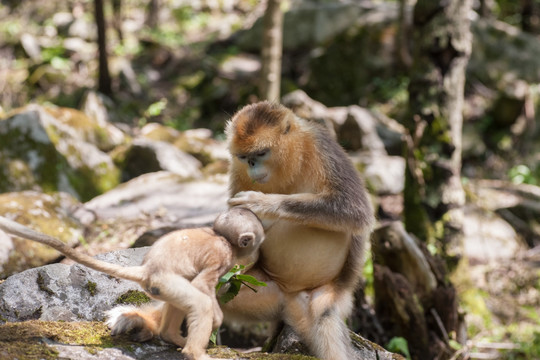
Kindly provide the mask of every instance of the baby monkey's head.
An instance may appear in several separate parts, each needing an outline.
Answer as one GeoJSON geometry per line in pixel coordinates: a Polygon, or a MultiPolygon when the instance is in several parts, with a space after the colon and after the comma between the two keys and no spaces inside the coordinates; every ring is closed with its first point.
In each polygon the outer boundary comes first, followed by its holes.
{"type": "Polygon", "coordinates": [[[264,229],[258,217],[251,211],[247,209],[238,207],[233,207],[226,211],[220,213],[214,222],[213,227],[214,231],[225,238],[234,246],[241,248],[249,248],[249,250],[256,250],[264,240],[264,229]]]}

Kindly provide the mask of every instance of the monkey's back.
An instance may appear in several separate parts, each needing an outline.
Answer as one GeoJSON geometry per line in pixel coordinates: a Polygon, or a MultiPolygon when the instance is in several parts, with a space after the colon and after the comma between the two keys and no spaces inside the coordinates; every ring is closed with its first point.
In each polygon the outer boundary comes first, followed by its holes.
{"type": "Polygon", "coordinates": [[[156,272],[170,272],[184,277],[190,281],[204,269],[214,270],[221,275],[228,271],[232,265],[233,258],[232,245],[223,237],[218,235],[210,228],[198,228],[194,229],[185,229],[174,231],[163,236],[153,245],[143,260],[143,264],[147,267],[149,274],[156,272]]]}

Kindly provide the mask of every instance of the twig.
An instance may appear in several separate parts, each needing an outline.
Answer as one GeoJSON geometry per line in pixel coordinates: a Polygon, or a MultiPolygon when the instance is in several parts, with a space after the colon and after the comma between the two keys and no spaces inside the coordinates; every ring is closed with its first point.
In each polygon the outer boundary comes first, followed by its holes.
{"type": "Polygon", "coordinates": [[[487,353],[470,353],[470,358],[473,359],[485,360],[498,359],[500,358],[499,354],[487,353]]]}
{"type": "Polygon", "coordinates": [[[450,339],[448,334],[441,319],[438,314],[434,308],[430,308],[432,309],[430,311],[436,322],[443,336],[446,343],[448,344],[450,339]]]}
{"type": "Polygon", "coordinates": [[[512,343],[506,342],[508,343],[476,343],[475,346],[479,348],[491,349],[502,350],[510,350],[519,348],[519,345],[512,343]]]}

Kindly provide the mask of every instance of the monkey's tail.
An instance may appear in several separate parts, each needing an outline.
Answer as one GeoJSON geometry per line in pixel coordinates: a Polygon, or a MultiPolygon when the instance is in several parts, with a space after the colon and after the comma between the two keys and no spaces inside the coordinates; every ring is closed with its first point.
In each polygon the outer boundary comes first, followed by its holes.
{"type": "Polygon", "coordinates": [[[96,259],[88,255],[78,252],[55,238],[33,230],[25,226],[1,216],[0,217],[0,228],[8,233],[47,245],[55,249],[63,254],[79,263],[98,271],[106,273],[110,275],[137,282],[142,282],[144,278],[143,266],[136,266],[126,267],[119,265],[110,263],[96,259]]]}

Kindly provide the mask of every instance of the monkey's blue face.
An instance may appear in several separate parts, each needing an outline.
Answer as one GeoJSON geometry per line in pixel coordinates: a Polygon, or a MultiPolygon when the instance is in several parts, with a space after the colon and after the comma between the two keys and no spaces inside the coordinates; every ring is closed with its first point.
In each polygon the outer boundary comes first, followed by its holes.
{"type": "Polygon", "coordinates": [[[242,163],[246,164],[248,174],[252,181],[260,183],[265,183],[269,181],[270,176],[270,172],[268,167],[266,163],[270,158],[271,153],[270,149],[264,149],[259,151],[248,153],[242,154],[238,154],[237,157],[242,163]]]}

